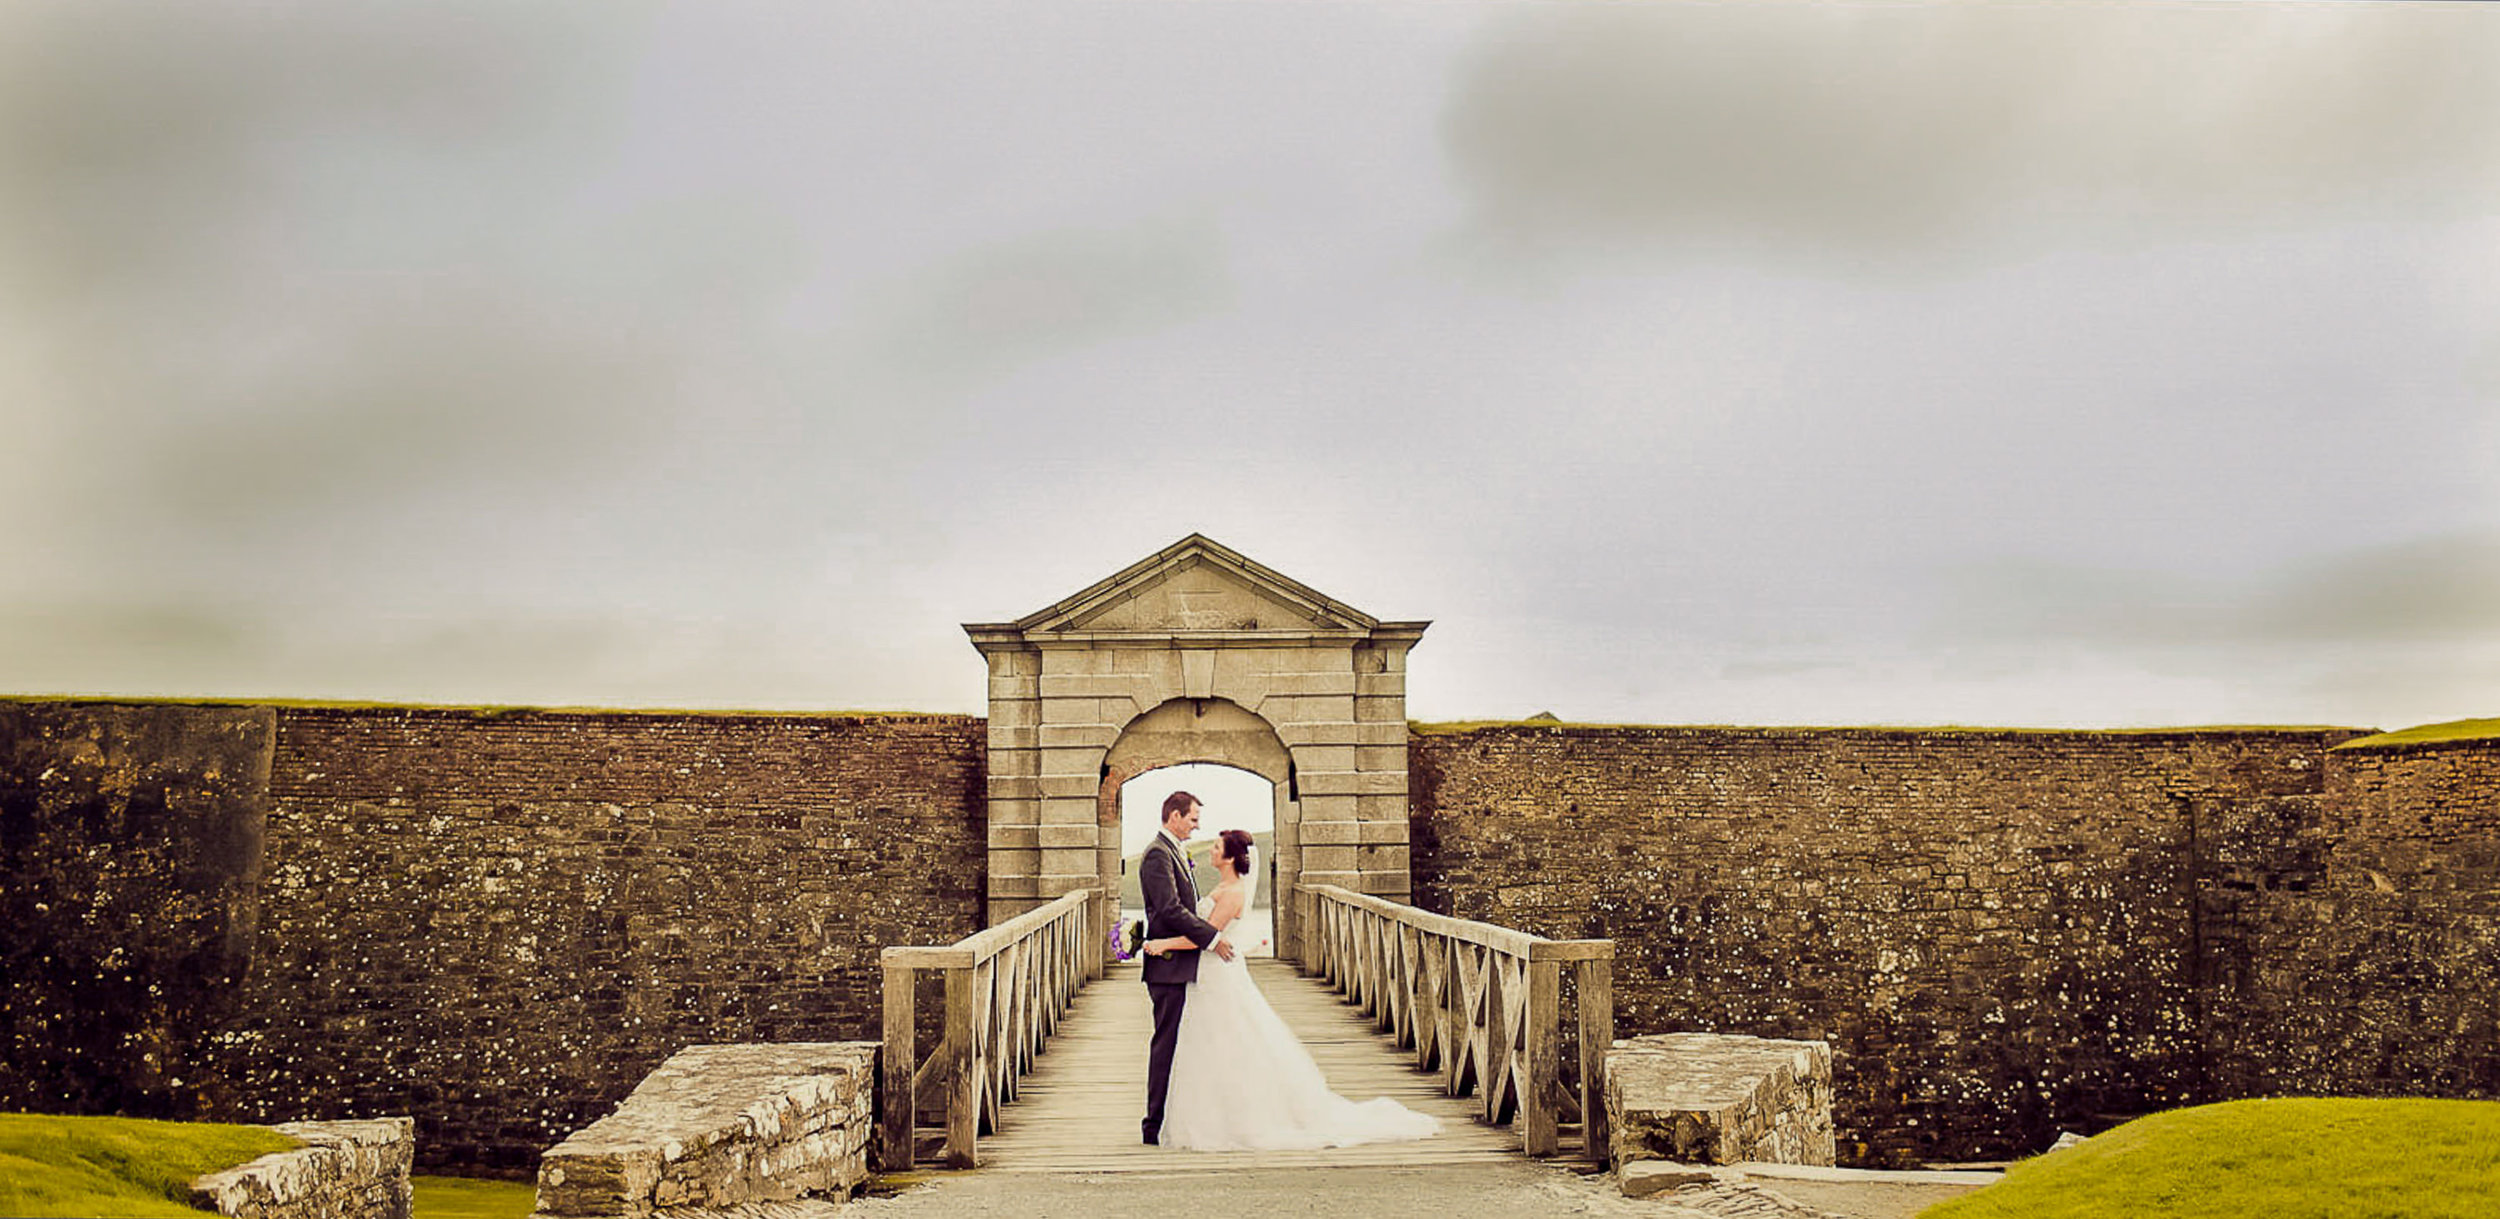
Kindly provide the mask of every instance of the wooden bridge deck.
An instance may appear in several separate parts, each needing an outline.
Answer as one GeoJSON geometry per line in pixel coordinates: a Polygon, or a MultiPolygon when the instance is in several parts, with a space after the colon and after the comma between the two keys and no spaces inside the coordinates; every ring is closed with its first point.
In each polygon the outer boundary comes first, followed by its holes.
{"type": "Polygon", "coordinates": [[[1281,1017],[1297,1032],[1336,1091],[1358,1101],[1384,1095],[1444,1120],[1440,1135],[1423,1141],[1307,1151],[1213,1153],[1142,1146],[1139,1140],[1151,1008],[1136,965],[1119,966],[1080,992],[1013,1101],[1002,1108],[999,1131],[979,1140],[980,1166],[990,1171],[1066,1173],[1196,1173],[1244,1167],[1409,1166],[1495,1161],[1520,1162],[1523,1144],[1513,1129],[1482,1124],[1477,1099],[1442,1096],[1436,1075],[1413,1071],[1410,1058],[1323,983],[1302,977],[1289,964],[1261,958],[1251,964],[1252,977],[1281,1017]]]}

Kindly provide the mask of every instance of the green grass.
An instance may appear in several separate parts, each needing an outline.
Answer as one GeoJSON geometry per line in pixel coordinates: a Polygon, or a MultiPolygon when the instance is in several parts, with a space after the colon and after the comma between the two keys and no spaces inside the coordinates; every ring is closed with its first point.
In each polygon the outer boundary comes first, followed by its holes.
{"type": "Polygon", "coordinates": [[[532,1183],[436,1176],[414,1176],[413,1219],[525,1219],[535,1208],[535,1191],[532,1183]]]}
{"type": "Polygon", "coordinates": [[[2451,721],[2414,727],[2351,740],[2339,745],[2339,749],[2367,749],[2375,747],[2500,738],[2500,717],[2451,721]]]}
{"type": "Polygon", "coordinates": [[[73,1117],[0,1113],[0,1216],[197,1216],[204,1213],[188,1205],[188,1184],[197,1176],[297,1146],[296,1140],[263,1127],[96,1117],[73,1117]]]}
{"type": "Polygon", "coordinates": [[[2094,728],[2054,728],[1976,725],[1897,725],[1891,724],[1825,725],[1632,724],[1528,719],[1524,720],[1410,721],[1409,730],[1419,736],[1451,735],[1498,729],[1572,729],[1781,733],[1911,732],[1916,733],[1976,735],[2158,735],[2169,734],[2365,732],[2369,729],[2330,725],[2201,725],[2094,728]]]}
{"type": "Polygon", "coordinates": [[[2500,1101],[2320,1099],[2241,1100],[2167,1112],[2133,1121],[2071,1148],[2016,1164],[1998,1184],[1921,1211],[1919,1219],[2294,1219],[2489,1219],[2500,1212],[2500,1101]]]}
{"type": "Polygon", "coordinates": [[[502,719],[537,714],[586,715],[659,715],[705,717],[871,718],[980,718],[956,713],[857,709],[750,709],[706,707],[688,708],[570,705],[453,704],[290,698],[147,696],[100,694],[0,694],[0,702],[213,707],[262,707],[325,710],[398,710],[463,713],[478,719],[502,719]]]}

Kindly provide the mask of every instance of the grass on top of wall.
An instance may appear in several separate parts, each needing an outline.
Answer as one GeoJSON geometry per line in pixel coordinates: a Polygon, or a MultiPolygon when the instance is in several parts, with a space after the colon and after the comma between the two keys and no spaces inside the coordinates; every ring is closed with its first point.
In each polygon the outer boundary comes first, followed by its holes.
{"type": "Polygon", "coordinates": [[[1920,1211],[1919,1219],[2313,1219],[2400,1215],[2413,1219],[2486,1219],[2500,1212],[2500,1101],[2311,1098],[2243,1100],[2165,1112],[2138,1119],[2074,1146],[2015,1165],[1998,1184],[1920,1211]]]}
{"type": "Polygon", "coordinates": [[[524,1219],[536,1209],[534,1183],[422,1175],[412,1177],[413,1200],[412,1219],[524,1219]]]}
{"type": "Polygon", "coordinates": [[[295,698],[265,698],[113,695],[107,694],[13,694],[0,694],[0,703],[67,703],[112,705],[246,708],[261,707],[323,710],[416,711],[463,713],[478,719],[497,719],[539,714],[584,715],[652,715],[747,718],[762,717],[799,718],[980,718],[940,712],[845,709],[762,709],[503,704],[459,704],[295,698]]]}
{"type": "Polygon", "coordinates": [[[2336,748],[2348,750],[2370,749],[2375,747],[2461,741],[2500,739],[2500,718],[2458,720],[2419,726],[2356,739],[2342,743],[2336,748]]]}
{"type": "Polygon", "coordinates": [[[297,1140],[264,1127],[104,1117],[77,1117],[0,1113],[0,1216],[199,1216],[202,1212],[189,1205],[189,1183],[198,1176],[298,1146],[297,1140]]]}
{"type": "Polygon", "coordinates": [[[1420,736],[1453,735],[1497,729],[1544,729],[1738,732],[1764,734],[1795,733],[1914,733],[1946,735],[2173,735],[2177,734],[2366,732],[2370,729],[2339,725],[2203,725],[2078,728],[1969,725],[1903,725],[1649,724],[1565,721],[1549,717],[1513,720],[1409,721],[1410,732],[1420,736]]]}

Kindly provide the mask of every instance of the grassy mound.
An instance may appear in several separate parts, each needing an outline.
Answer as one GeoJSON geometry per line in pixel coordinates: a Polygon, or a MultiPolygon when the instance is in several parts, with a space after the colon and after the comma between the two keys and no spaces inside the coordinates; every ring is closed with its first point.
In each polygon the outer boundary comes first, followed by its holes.
{"type": "Polygon", "coordinates": [[[1921,1211],[1920,1219],[2096,1219],[2108,1216],[2160,1219],[2360,1219],[2377,1215],[2415,1219],[2486,1219],[2500,1212],[2500,1101],[2317,1099],[2273,1099],[2229,1102],[2156,1114],[2121,1126],[2077,1146],[2015,1165],[2001,1183],[1921,1211]]]}
{"type": "Polygon", "coordinates": [[[533,1183],[432,1176],[412,1176],[413,1200],[413,1219],[525,1219],[535,1208],[535,1191],[533,1183]]]}
{"type": "Polygon", "coordinates": [[[2380,747],[2500,738],[2500,718],[2461,720],[2425,725],[2354,739],[2336,747],[2343,750],[2364,750],[2380,747]]]}
{"type": "Polygon", "coordinates": [[[198,1176],[297,1146],[297,1141],[263,1127],[113,1118],[0,1114],[0,1216],[197,1216],[204,1213],[187,1205],[189,1181],[198,1176]]]}

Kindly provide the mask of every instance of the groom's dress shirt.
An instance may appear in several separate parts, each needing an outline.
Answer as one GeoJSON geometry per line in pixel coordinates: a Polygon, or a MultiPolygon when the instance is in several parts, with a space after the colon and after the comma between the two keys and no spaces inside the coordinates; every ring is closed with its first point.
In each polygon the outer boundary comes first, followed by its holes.
{"type": "Polygon", "coordinates": [[[1193,914],[1198,896],[1195,892],[1194,877],[1184,846],[1169,830],[1159,828],[1157,834],[1164,844],[1168,844],[1178,864],[1175,874],[1186,894],[1185,904],[1191,907],[1193,914]]]}

